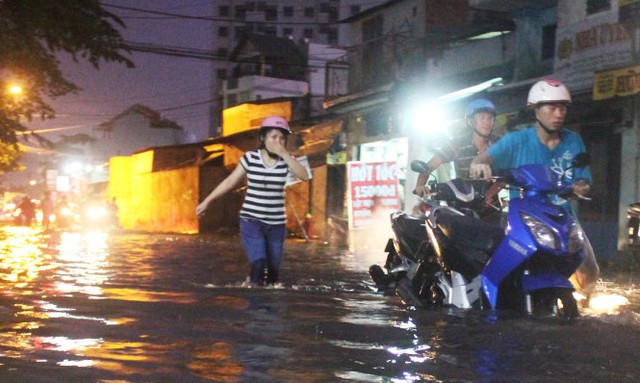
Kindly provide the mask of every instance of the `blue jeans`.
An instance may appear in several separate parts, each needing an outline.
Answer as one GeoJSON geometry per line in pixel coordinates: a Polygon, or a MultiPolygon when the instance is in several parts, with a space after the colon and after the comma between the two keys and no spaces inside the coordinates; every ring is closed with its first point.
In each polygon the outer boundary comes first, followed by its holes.
{"type": "Polygon", "coordinates": [[[240,230],[242,243],[249,261],[252,264],[261,260],[266,261],[268,267],[275,270],[279,270],[282,258],[286,229],[286,224],[276,225],[270,225],[260,221],[251,219],[241,218],[240,223],[240,230]]]}

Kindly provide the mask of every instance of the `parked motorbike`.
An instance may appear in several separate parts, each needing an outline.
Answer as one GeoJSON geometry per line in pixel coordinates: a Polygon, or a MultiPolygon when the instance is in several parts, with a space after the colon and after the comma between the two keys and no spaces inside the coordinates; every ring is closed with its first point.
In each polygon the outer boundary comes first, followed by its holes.
{"type": "MultiPolygon", "coordinates": [[[[434,238],[427,235],[435,233],[426,229],[427,220],[445,214],[467,217],[474,221],[488,217],[493,221],[497,220],[491,215],[501,215],[500,207],[491,208],[489,213],[484,203],[485,193],[490,185],[490,181],[454,179],[444,183],[430,182],[430,196],[421,200],[418,206],[419,216],[414,216],[401,211],[394,212],[390,216],[391,225],[394,236],[388,240],[385,249],[387,256],[384,266],[385,271],[378,265],[372,265],[369,270],[371,276],[375,283],[382,288],[395,289],[404,301],[416,306],[425,304],[452,303],[453,296],[445,296],[448,290],[444,290],[436,286],[442,271],[458,264],[455,259],[444,259],[436,241],[433,246],[434,238]]],[[[490,228],[500,228],[495,225],[490,228]]],[[[464,269],[467,265],[461,265],[464,269]]]]}
{"type": "Polygon", "coordinates": [[[628,231],[628,244],[634,259],[640,263],[640,202],[636,202],[629,205],[627,211],[627,217],[628,221],[627,225],[628,231]]]}
{"type": "MultiPolygon", "coordinates": [[[[519,310],[529,313],[553,313],[568,317],[577,317],[579,313],[569,278],[582,262],[584,234],[574,218],[561,207],[551,203],[551,195],[568,195],[572,193],[571,185],[564,181],[564,176],[571,168],[586,166],[589,161],[588,154],[577,155],[573,164],[558,175],[543,165],[526,165],[516,169],[511,169],[499,179],[521,190],[521,197],[511,200],[505,228],[486,223],[438,200],[438,192],[430,199],[423,222],[417,225],[423,230],[420,245],[429,247],[414,256],[413,247],[405,248],[400,244],[407,239],[399,239],[397,248],[390,252],[385,266],[389,272],[385,274],[383,270],[372,265],[371,274],[376,283],[394,282],[401,296],[409,291],[414,294],[405,299],[413,304],[444,304],[464,308],[472,307],[519,310]],[[395,264],[388,260],[397,258],[395,264]]],[[[420,161],[413,161],[411,170],[423,172],[426,164],[420,161]]],[[[400,232],[399,237],[407,237],[406,232],[400,232]]],[[[414,228],[416,240],[419,230],[414,228]]]]}

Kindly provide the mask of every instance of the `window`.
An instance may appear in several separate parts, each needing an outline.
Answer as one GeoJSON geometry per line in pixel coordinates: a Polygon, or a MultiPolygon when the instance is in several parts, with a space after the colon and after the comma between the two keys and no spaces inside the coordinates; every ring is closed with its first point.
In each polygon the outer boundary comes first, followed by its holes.
{"type": "Polygon", "coordinates": [[[234,38],[239,40],[240,39],[243,37],[244,37],[245,31],[245,27],[243,26],[236,26],[234,29],[234,38]]]}
{"type": "Polygon", "coordinates": [[[227,37],[229,34],[228,27],[224,26],[222,26],[218,28],[218,36],[221,37],[227,37]]]}
{"type": "Polygon", "coordinates": [[[255,1],[249,1],[245,2],[246,11],[250,12],[254,12],[256,9],[256,5],[255,1]]]}
{"type": "Polygon", "coordinates": [[[314,16],[314,8],[310,7],[305,7],[304,10],[304,17],[309,18],[313,18],[314,16]]]}
{"type": "Polygon", "coordinates": [[[294,8],[291,6],[287,6],[283,7],[283,13],[284,17],[293,17],[294,15],[294,8]]]}
{"type": "Polygon", "coordinates": [[[235,18],[240,20],[244,20],[246,15],[246,9],[242,6],[236,6],[234,10],[235,12],[235,18]]]}
{"type": "Polygon", "coordinates": [[[223,80],[227,78],[227,70],[223,68],[220,68],[216,70],[217,79],[223,80]]]}
{"type": "Polygon", "coordinates": [[[313,38],[314,32],[315,31],[311,28],[305,28],[303,34],[305,38],[313,38]]]}
{"type": "Polygon", "coordinates": [[[382,15],[377,15],[363,22],[362,27],[362,38],[364,43],[361,62],[362,70],[362,85],[368,83],[369,86],[384,80],[379,74],[386,72],[380,59],[383,55],[383,41],[379,38],[383,36],[383,19],[382,15]]]}
{"type": "Polygon", "coordinates": [[[587,0],[587,15],[591,15],[597,13],[610,10],[611,8],[611,1],[609,0],[587,0]]]}
{"type": "Polygon", "coordinates": [[[339,16],[338,9],[335,7],[330,7],[328,11],[328,20],[331,22],[337,22],[339,18],[339,16]]]}
{"type": "Polygon", "coordinates": [[[327,43],[330,44],[337,44],[338,42],[338,33],[336,29],[332,28],[327,31],[327,43]]]}
{"type": "Polygon", "coordinates": [[[277,19],[277,8],[275,7],[268,7],[265,11],[265,17],[267,21],[276,21],[277,19]]]}
{"type": "Polygon", "coordinates": [[[364,42],[376,39],[383,36],[383,20],[382,16],[378,15],[362,23],[362,37],[364,42]]]}
{"type": "Polygon", "coordinates": [[[228,49],[222,47],[217,49],[217,55],[222,58],[224,58],[226,59],[228,55],[228,49]]]}
{"type": "Polygon", "coordinates": [[[293,28],[283,28],[282,31],[282,36],[285,37],[293,36],[293,28]]]}
{"type": "Polygon", "coordinates": [[[543,27],[542,34],[542,49],[541,58],[544,60],[553,58],[555,55],[555,49],[556,33],[557,25],[553,24],[554,25],[548,25],[543,27]]]}
{"type": "Polygon", "coordinates": [[[229,6],[219,6],[218,11],[219,16],[225,17],[229,16],[229,6]]]}

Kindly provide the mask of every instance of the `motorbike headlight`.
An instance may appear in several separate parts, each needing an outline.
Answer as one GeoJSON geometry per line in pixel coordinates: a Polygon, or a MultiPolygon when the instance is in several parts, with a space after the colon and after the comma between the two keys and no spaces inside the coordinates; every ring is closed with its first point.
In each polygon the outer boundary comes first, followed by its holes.
{"type": "Polygon", "coordinates": [[[85,212],[86,217],[93,219],[97,219],[105,217],[107,214],[106,208],[99,206],[93,206],[86,209],[85,212]]]}
{"type": "Polygon", "coordinates": [[[530,215],[525,213],[521,213],[521,217],[523,221],[529,229],[534,238],[539,245],[549,248],[557,250],[561,250],[561,245],[558,234],[550,227],[538,219],[530,215]]]}
{"type": "Polygon", "coordinates": [[[585,236],[583,231],[578,224],[573,224],[571,232],[569,237],[568,248],[568,252],[571,254],[579,252],[583,248],[584,244],[584,240],[585,236]]]}

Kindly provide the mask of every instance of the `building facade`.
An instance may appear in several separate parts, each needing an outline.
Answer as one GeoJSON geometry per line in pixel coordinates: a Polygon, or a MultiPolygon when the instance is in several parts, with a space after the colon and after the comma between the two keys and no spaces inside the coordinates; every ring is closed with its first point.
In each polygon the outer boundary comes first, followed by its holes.
{"type": "MultiPolygon", "coordinates": [[[[355,161],[397,160],[404,187],[405,210],[410,210],[416,176],[406,169],[409,159],[429,159],[431,145],[450,134],[442,133],[464,128],[463,115],[464,106],[471,98],[481,96],[494,100],[498,107],[497,127],[504,132],[524,127],[533,122],[533,115],[526,108],[527,93],[533,83],[544,77],[554,77],[566,83],[572,93],[574,101],[567,122],[568,127],[581,133],[592,157],[599,159],[591,165],[594,181],[591,203],[581,203],[579,208],[581,219],[600,257],[615,258],[617,249],[621,249],[626,235],[625,206],[637,197],[637,165],[624,163],[622,158],[637,158],[635,131],[627,128],[634,113],[629,106],[630,100],[614,99],[595,103],[592,95],[594,74],[600,71],[630,63],[631,51],[625,31],[618,21],[618,5],[610,1],[526,1],[479,0],[473,1],[406,0],[385,3],[347,19],[352,38],[344,62],[349,71],[349,94],[334,97],[330,91],[325,106],[329,112],[343,114],[348,138],[348,160],[355,161]],[[425,112],[415,122],[412,109],[425,112]]],[[[441,180],[451,175],[450,169],[443,168],[438,176],[441,180]]]]}
{"type": "Polygon", "coordinates": [[[224,107],[221,95],[224,80],[231,79],[235,63],[229,61],[229,56],[243,38],[250,34],[259,34],[276,37],[289,38],[296,43],[305,42],[339,47],[344,45],[344,26],[338,21],[384,1],[378,0],[364,2],[355,0],[313,0],[302,2],[295,0],[271,0],[259,1],[237,0],[218,0],[214,9],[216,21],[213,30],[213,44],[218,58],[212,62],[212,99],[216,99],[211,106],[211,137],[221,134],[221,112],[224,107]]]}

